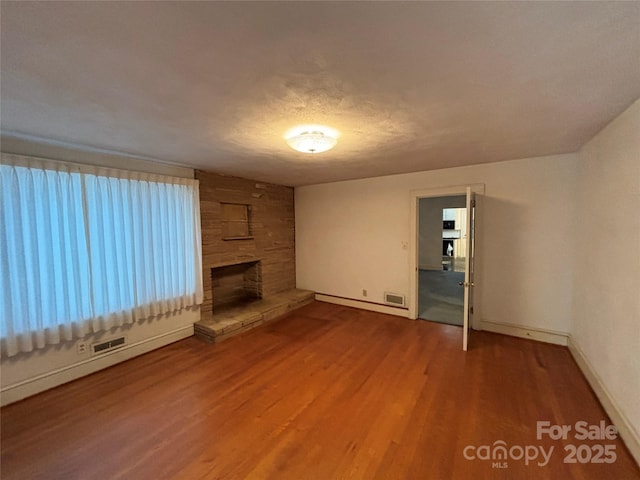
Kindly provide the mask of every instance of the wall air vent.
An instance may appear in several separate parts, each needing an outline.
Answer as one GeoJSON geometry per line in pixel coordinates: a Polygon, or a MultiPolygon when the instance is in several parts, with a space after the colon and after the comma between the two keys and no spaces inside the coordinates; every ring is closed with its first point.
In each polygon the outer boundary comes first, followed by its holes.
{"type": "Polygon", "coordinates": [[[101,354],[120,348],[125,345],[126,341],[124,336],[105,341],[100,343],[92,344],[92,349],[91,351],[92,355],[96,355],[101,354]]]}
{"type": "Polygon", "coordinates": [[[384,292],[384,302],[389,305],[405,307],[405,297],[404,295],[396,294],[388,292],[384,292]]]}

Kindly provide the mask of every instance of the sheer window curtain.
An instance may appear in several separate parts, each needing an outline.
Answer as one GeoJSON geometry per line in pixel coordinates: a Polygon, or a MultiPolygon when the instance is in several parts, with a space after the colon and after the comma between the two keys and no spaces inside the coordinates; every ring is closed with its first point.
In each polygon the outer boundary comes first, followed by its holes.
{"type": "Polygon", "coordinates": [[[88,334],[176,311],[202,303],[202,286],[199,197],[197,180],[78,165],[3,154],[0,170],[0,346],[3,355],[9,356],[82,337],[88,334]]]}

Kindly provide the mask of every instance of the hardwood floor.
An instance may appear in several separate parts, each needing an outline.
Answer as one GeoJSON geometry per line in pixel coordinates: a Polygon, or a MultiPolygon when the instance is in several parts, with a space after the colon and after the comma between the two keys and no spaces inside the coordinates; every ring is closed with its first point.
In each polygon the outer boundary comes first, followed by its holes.
{"type": "Polygon", "coordinates": [[[482,332],[473,332],[470,352],[462,353],[460,327],[404,319],[315,301],[282,319],[212,346],[190,338],[2,409],[2,479],[320,479],[604,479],[639,479],[640,471],[620,440],[576,441],[571,432],[567,440],[536,439],[536,421],[549,420],[551,424],[572,425],[581,420],[593,425],[607,418],[566,348],[482,332]],[[524,459],[507,458],[508,468],[492,468],[492,460],[464,459],[466,446],[493,445],[502,439],[517,457],[519,446],[554,448],[548,465],[526,464],[524,459]],[[563,464],[567,444],[614,445],[617,460],[610,464],[563,464]]]}

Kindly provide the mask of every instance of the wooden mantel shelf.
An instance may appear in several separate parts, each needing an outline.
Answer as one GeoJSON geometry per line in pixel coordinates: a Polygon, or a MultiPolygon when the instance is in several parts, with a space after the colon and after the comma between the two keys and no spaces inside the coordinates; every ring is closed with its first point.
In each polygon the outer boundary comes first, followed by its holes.
{"type": "Polygon", "coordinates": [[[255,238],[252,236],[236,236],[234,237],[223,237],[222,239],[223,241],[240,240],[250,240],[255,238]]]}

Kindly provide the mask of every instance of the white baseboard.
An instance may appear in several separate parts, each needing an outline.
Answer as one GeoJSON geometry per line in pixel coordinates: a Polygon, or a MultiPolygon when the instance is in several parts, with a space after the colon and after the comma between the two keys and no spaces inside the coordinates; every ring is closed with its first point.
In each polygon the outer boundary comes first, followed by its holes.
{"type": "Polygon", "coordinates": [[[566,333],[526,326],[500,323],[481,320],[480,323],[481,330],[508,335],[522,338],[526,338],[558,345],[567,346],[567,340],[568,334],[566,333]]]}
{"type": "Polygon", "coordinates": [[[370,302],[362,301],[329,295],[315,293],[315,299],[319,301],[357,308],[382,313],[408,318],[409,314],[407,309],[388,306],[370,302]]]}
{"type": "Polygon", "coordinates": [[[193,324],[137,342],[101,355],[89,358],[79,362],[29,379],[18,383],[6,386],[0,390],[0,405],[4,406],[17,401],[74,380],[148,352],[193,335],[194,330],[193,324]]]}
{"type": "Polygon", "coordinates": [[[573,337],[569,335],[568,340],[568,347],[573,357],[595,393],[604,409],[617,429],[620,436],[637,463],[640,465],[640,436],[609,392],[602,380],[596,372],[581,348],[573,337]]]}

